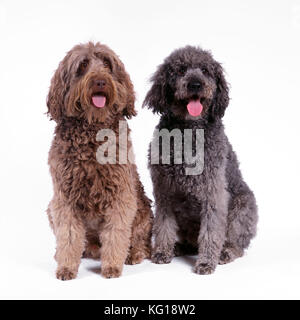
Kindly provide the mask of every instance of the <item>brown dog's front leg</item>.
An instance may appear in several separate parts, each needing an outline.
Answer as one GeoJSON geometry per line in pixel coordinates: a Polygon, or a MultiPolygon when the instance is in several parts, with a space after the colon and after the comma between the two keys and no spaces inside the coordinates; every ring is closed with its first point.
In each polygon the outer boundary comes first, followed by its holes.
{"type": "Polygon", "coordinates": [[[51,209],[50,207],[50,213],[52,218],[54,231],[56,238],[57,247],[56,250],[55,258],[58,264],[56,275],[57,278],[61,280],[70,280],[76,278],[84,247],[85,237],[85,230],[82,222],[75,218],[74,214],[70,208],[66,206],[57,205],[56,208],[54,202],[51,209]]]}
{"type": "Polygon", "coordinates": [[[128,201],[121,200],[115,201],[115,205],[112,209],[107,211],[102,229],[100,233],[101,251],[101,274],[106,278],[113,278],[118,277],[121,275],[124,263],[128,253],[130,243],[132,223],[137,210],[136,203],[136,198],[128,201]]]}

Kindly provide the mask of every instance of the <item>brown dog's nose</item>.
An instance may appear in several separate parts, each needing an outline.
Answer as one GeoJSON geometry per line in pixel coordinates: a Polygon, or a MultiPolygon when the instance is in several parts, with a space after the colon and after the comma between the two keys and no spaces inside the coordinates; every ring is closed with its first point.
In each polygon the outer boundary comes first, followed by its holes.
{"type": "Polygon", "coordinates": [[[105,80],[95,80],[95,86],[99,89],[103,89],[104,88],[106,84],[105,80]]]}

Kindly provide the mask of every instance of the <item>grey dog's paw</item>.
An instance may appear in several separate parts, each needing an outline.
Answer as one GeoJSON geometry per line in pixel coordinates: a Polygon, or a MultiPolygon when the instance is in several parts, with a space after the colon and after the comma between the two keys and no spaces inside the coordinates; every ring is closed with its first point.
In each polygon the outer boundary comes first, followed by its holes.
{"type": "Polygon", "coordinates": [[[219,264],[226,264],[232,262],[236,258],[234,254],[229,250],[227,249],[222,251],[220,257],[219,264]]]}
{"type": "Polygon", "coordinates": [[[242,249],[232,248],[224,248],[221,253],[219,261],[219,264],[226,264],[231,262],[235,260],[235,259],[240,257],[243,256],[244,253],[242,249]]]}
{"type": "Polygon", "coordinates": [[[171,262],[173,258],[173,255],[169,253],[161,252],[154,252],[152,255],[151,259],[153,263],[160,264],[167,264],[171,262]]]}
{"type": "Polygon", "coordinates": [[[196,263],[196,265],[194,267],[193,271],[197,274],[203,275],[207,275],[212,274],[215,270],[216,266],[214,266],[208,263],[196,263]]]}

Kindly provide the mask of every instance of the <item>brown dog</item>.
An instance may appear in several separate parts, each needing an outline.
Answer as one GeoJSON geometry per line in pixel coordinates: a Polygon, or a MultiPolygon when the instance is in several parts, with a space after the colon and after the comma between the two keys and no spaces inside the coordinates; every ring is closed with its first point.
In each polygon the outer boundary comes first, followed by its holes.
{"type": "MultiPolygon", "coordinates": [[[[49,154],[49,162],[54,188],[54,196],[48,207],[47,213],[57,241],[56,258],[58,266],[56,275],[58,279],[67,280],[76,278],[81,257],[101,258],[101,274],[108,278],[120,276],[124,263],[135,264],[150,256],[152,217],[150,201],[146,196],[138,175],[135,164],[128,162],[124,164],[100,164],[96,158],[96,152],[101,143],[96,137],[100,129],[112,129],[116,136],[116,153],[118,161],[119,148],[119,121],[136,115],[134,108],[134,95],[133,86],[123,64],[112,50],[101,44],[86,43],[88,44],[75,46],[61,62],[52,79],[47,101],[48,113],[57,124],[54,139],[49,154]]],[[[128,150],[131,146],[130,138],[127,138],[128,150]]]]}

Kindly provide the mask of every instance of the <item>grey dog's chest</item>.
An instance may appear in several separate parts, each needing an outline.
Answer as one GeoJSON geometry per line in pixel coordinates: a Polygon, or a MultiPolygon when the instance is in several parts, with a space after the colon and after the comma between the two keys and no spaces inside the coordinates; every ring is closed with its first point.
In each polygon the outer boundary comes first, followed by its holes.
{"type": "Polygon", "coordinates": [[[171,137],[169,143],[164,142],[163,139],[153,141],[149,148],[149,166],[161,172],[161,176],[171,180],[179,190],[182,186],[188,193],[190,188],[207,184],[211,180],[218,174],[219,169],[223,169],[226,160],[227,146],[222,136],[216,136],[212,137],[209,133],[202,129],[199,134],[196,129],[189,134],[189,138],[185,140],[184,131],[181,131],[182,135],[175,142],[175,138],[171,137]],[[158,145],[153,143],[158,141],[158,145]]]}
{"type": "Polygon", "coordinates": [[[223,179],[222,175],[224,175],[228,150],[228,144],[222,125],[202,126],[196,122],[187,122],[175,123],[162,120],[156,129],[160,130],[165,129],[170,132],[175,129],[181,132],[182,136],[181,163],[176,164],[176,151],[171,147],[175,147],[175,143],[170,142],[170,164],[163,164],[163,159],[161,152],[163,149],[162,141],[159,142],[159,163],[155,164],[151,163],[151,151],[152,145],[150,146],[149,163],[152,173],[161,183],[166,185],[170,195],[174,196],[177,203],[176,207],[184,207],[187,211],[194,208],[188,208],[201,200],[205,200],[207,195],[212,192],[213,188],[217,185],[219,180],[223,179]],[[194,164],[185,161],[184,148],[186,143],[190,143],[194,164]],[[199,172],[188,172],[187,169],[197,165],[201,167],[199,172]],[[191,132],[189,141],[184,141],[184,133],[187,129],[191,132]],[[197,146],[196,139],[200,139],[200,142],[197,146]],[[201,135],[197,134],[197,130],[201,130],[201,135]]]}

